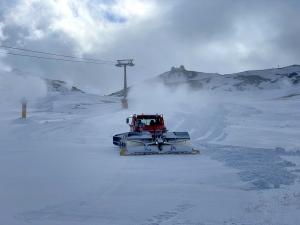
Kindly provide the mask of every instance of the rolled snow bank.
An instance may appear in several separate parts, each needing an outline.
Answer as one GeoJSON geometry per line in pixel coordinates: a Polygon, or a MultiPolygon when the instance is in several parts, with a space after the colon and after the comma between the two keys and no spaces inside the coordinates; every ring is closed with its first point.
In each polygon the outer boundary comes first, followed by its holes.
{"type": "Polygon", "coordinates": [[[45,81],[38,77],[29,76],[25,75],[19,75],[12,72],[8,72],[0,71],[0,101],[1,105],[19,105],[20,102],[24,100],[29,101],[33,101],[41,97],[45,97],[47,93],[47,89],[45,81]]]}

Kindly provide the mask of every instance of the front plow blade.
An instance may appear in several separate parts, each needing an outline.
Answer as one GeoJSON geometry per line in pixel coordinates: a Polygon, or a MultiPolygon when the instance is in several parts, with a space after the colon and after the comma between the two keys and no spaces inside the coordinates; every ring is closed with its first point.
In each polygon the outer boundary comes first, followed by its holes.
{"type": "Polygon", "coordinates": [[[133,155],[144,155],[163,154],[198,154],[201,152],[200,151],[188,145],[180,144],[175,145],[169,144],[164,144],[160,146],[156,144],[152,144],[154,145],[143,145],[129,146],[125,146],[120,148],[120,155],[124,156],[133,155]]]}

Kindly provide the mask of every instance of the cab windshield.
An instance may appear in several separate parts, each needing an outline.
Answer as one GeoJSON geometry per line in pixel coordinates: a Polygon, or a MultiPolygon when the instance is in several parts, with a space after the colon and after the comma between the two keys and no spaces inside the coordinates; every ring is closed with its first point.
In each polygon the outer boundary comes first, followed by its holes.
{"type": "Polygon", "coordinates": [[[150,116],[152,117],[145,117],[147,118],[143,117],[141,119],[141,117],[139,118],[138,116],[137,121],[140,126],[141,125],[147,125],[145,126],[153,125],[157,125],[161,124],[161,119],[159,117],[155,116],[150,116]]]}
{"type": "Polygon", "coordinates": [[[146,125],[150,125],[150,123],[152,123],[156,124],[155,121],[155,119],[153,118],[151,119],[141,119],[139,120],[141,124],[146,125]],[[154,122],[151,122],[152,121],[154,122]]]}

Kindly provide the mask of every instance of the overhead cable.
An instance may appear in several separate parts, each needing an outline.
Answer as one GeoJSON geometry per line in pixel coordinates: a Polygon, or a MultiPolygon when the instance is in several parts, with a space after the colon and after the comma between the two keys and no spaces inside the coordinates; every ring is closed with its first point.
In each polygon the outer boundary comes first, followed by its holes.
{"type": "Polygon", "coordinates": [[[33,55],[22,54],[18,53],[10,52],[9,51],[5,52],[0,51],[0,53],[11,55],[26,57],[42,59],[48,60],[63,61],[79,63],[83,63],[96,64],[108,65],[112,65],[112,63],[106,62],[87,61],[85,60],[76,60],[60,58],[48,57],[33,55]]]}
{"type": "MultiPolygon", "coordinates": [[[[12,49],[14,50],[30,52],[40,54],[50,55],[55,56],[63,57],[65,58],[78,59],[82,61],[87,61],[111,63],[115,63],[116,62],[111,60],[107,60],[92,58],[86,58],[73,56],[61,54],[59,54],[51,52],[40,51],[34,50],[23,48],[14,47],[5,45],[0,45],[0,48],[8,49],[12,49]]],[[[15,53],[13,54],[17,54],[19,53],[15,53]]]]}

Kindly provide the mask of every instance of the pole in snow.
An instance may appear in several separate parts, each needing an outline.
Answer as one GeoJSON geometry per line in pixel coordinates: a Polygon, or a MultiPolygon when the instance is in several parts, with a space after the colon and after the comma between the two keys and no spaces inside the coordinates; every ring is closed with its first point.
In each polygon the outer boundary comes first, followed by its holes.
{"type": "Polygon", "coordinates": [[[27,102],[25,98],[24,99],[23,98],[21,102],[22,104],[22,108],[21,117],[22,119],[26,119],[27,115],[27,102]]]}
{"type": "Polygon", "coordinates": [[[122,107],[127,109],[128,108],[127,93],[128,92],[127,87],[127,66],[134,66],[133,59],[124,59],[120,60],[117,60],[117,62],[116,66],[119,67],[123,67],[124,69],[124,86],[123,93],[124,95],[122,101],[122,107]]]}

